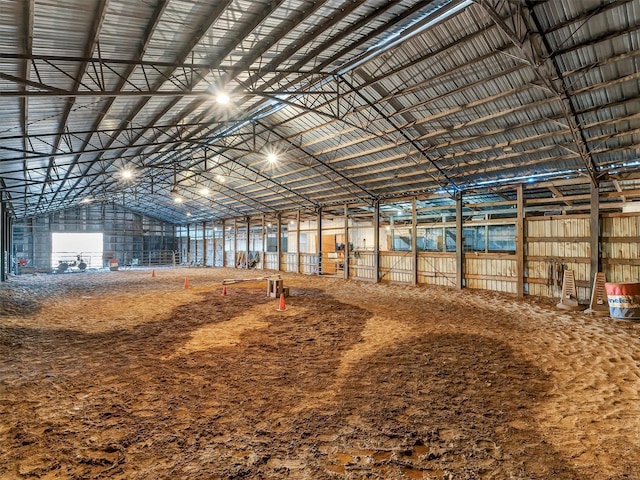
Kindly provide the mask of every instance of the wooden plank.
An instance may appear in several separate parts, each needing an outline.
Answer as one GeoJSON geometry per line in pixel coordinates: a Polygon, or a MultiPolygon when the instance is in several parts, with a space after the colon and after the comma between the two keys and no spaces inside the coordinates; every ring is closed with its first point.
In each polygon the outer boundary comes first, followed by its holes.
{"type": "Polygon", "coordinates": [[[610,244],[619,243],[634,243],[636,244],[640,242],[640,236],[618,237],[607,236],[603,236],[602,239],[603,242],[612,243],[610,244]]]}
{"type": "Polygon", "coordinates": [[[491,280],[495,281],[495,280],[507,282],[513,282],[517,283],[517,279],[516,277],[497,275],[478,274],[474,274],[466,273],[465,275],[465,279],[482,280],[491,280]]]}
{"type": "MultiPolygon", "coordinates": [[[[548,279],[546,278],[540,278],[528,277],[527,281],[531,284],[535,284],[546,285],[548,284],[548,279]]],[[[575,282],[576,286],[585,288],[589,288],[590,282],[589,280],[575,280],[575,282]]]]}
{"type": "Polygon", "coordinates": [[[578,195],[565,196],[560,199],[554,197],[548,198],[542,198],[530,199],[526,200],[525,205],[536,205],[550,203],[562,203],[570,201],[583,200],[590,200],[590,194],[582,194],[578,195]]]}
{"type": "Polygon", "coordinates": [[[566,236],[553,234],[548,237],[528,237],[527,240],[528,243],[590,243],[591,240],[590,237],[566,236]]]}
{"type": "Polygon", "coordinates": [[[540,262],[558,261],[562,261],[565,263],[589,263],[589,257],[567,257],[549,256],[529,255],[525,255],[525,259],[527,262],[542,261],[540,262]]]}
{"type": "Polygon", "coordinates": [[[580,219],[588,219],[591,217],[587,214],[573,214],[575,215],[547,216],[543,216],[527,217],[527,223],[536,222],[547,222],[551,220],[560,221],[579,218],[580,219]]]}
{"type": "Polygon", "coordinates": [[[636,258],[635,259],[623,258],[602,258],[602,264],[607,266],[616,265],[623,265],[640,266],[640,259],[636,258]]]}

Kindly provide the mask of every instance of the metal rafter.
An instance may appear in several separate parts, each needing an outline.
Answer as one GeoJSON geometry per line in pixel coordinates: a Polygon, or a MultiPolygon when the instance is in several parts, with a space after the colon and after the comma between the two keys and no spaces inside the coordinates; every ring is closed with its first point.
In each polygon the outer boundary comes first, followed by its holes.
{"type": "MultiPolygon", "coordinates": [[[[286,58],[306,44],[312,41],[320,34],[315,30],[302,39],[295,43],[295,47],[286,49],[281,55],[273,60],[271,66],[284,60],[281,57],[286,58]]],[[[394,21],[387,24],[367,36],[366,38],[375,38],[390,28],[396,23],[412,15],[424,7],[421,5],[416,5],[401,15],[396,17],[394,21]]],[[[325,22],[320,31],[326,30],[343,18],[358,6],[356,1],[348,4],[341,11],[341,15],[334,17],[331,22],[325,22]]],[[[327,47],[323,44],[317,47],[297,63],[296,68],[303,65],[319,54],[322,49],[327,47]]],[[[330,60],[333,61],[348,53],[352,48],[351,44],[341,50],[338,54],[334,55],[330,60]]],[[[368,22],[385,11],[387,8],[379,8],[367,17],[368,22]]],[[[265,86],[271,86],[284,78],[284,76],[280,75],[265,84],[265,86]]],[[[323,68],[330,63],[326,61],[317,68],[323,68]]],[[[363,43],[366,39],[361,39],[357,44],[363,43]]],[[[199,132],[198,130],[190,135],[192,136],[199,132]]],[[[361,26],[359,21],[357,27],[361,26]]],[[[281,187],[282,185],[276,184],[281,187]]]]}
{"type": "MultiPolygon", "coordinates": [[[[32,54],[33,44],[33,34],[34,4],[35,0],[27,0],[24,4],[24,21],[23,25],[24,45],[24,50],[27,55],[32,54]]],[[[28,147],[28,113],[29,109],[28,98],[21,98],[20,104],[21,112],[21,119],[22,141],[23,149],[26,151],[28,147]]],[[[23,63],[22,76],[28,79],[30,75],[30,68],[31,64],[27,59],[23,63]]],[[[23,173],[25,181],[30,177],[29,170],[29,166],[26,157],[23,161],[23,173]]],[[[27,193],[27,187],[25,184],[24,191],[25,197],[27,193]]],[[[26,86],[23,86],[22,90],[26,91],[26,86]]]]}
{"type": "Polygon", "coordinates": [[[557,62],[551,55],[552,49],[536,15],[533,4],[530,0],[526,0],[526,10],[519,5],[514,6],[508,3],[504,5],[509,7],[507,19],[502,17],[499,10],[499,4],[504,0],[480,0],[479,3],[494,22],[507,36],[518,49],[521,56],[533,70],[537,76],[549,90],[560,105],[566,122],[571,132],[575,145],[593,183],[597,184],[598,169],[576,114],[576,110],[564,78],[557,62]],[[551,57],[550,66],[545,60],[551,57]],[[530,27],[529,23],[533,23],[535,31],[530,27]]]}
{"type": "MultiPolygon", "coordinates": [[[[232,0],[224,0],[216,3],[205,19],[201,22],[195,30],[196,34],[191,37],[178,56],[177,63],[179,64],[185,62],[194,48],[218,20],[225,10],[231,3],[232,0]]],[[[137,115],[148,102],[151,97],[144,97],[130,112],[127,118],[122,122],[118,131],[109,142],[109,147],[121,133],[122,134],[134,120],[137,115]]],[[[158,9],[154,13],[155,15],[148,27],[145,33],[145,38],[142,47],[141,54],[143,55],[155,30],[155,27],[160,20],[166,5],[158,5],[158,9]]],[[[156,82],[153,89],[159,89],[166,81],[177,69],[173,67],[167,67],[164,71],[161,79],[156,82]]],[[[168,104],[161,113],[166,113],[181,99],[178,97],[168,104]]],[[[82,195],[88,186],[88,184],[78,192],[78,195],[82,195]]],[[[159,119],[157,115],[151,125],[155,124],[159,119]]],[[[74,186],[73,191],[79,186],[79,180],[74,186]]],[[[142,135],[142,131],[134,142],[138,140],[142,135]]],[[[91,167],[88,167],[85,173],[86,175],[91,167]]],[[[100,156],[97,156],[96,162],[100,160],[100,156]]]]}
{"type": "MultiPolygon", "coordinates": [[[[279,40],[274,38],[271,42],[266,42],[259,48],[253,52],[249,59],[245,59],[244,62],[248,65],[254,62],[273,45],[279,40]]],[[[271,10],[265,12],[265,15],[256,19],[256,21],[252,24],[248,30],[251,31],[256,28],[266,15],[275,9],[278,5],[271,5],[271,10]]],[[[295,23],[296,25],[302,22],[305,18],[322,5],[319,3],[313,8],[301,15],[295,23]]],[[[178,121],[197,108],[204,101],[202,100],[187,108],[187,110],[179,117],[178,121]]],[[[315,36],[308,35],[308,38],[303,42],[296,42],[296,51],[305,44],[313,40],[315,36]]],[[[339,15],[338,19],[344,18],[351,10],[358,5],[348,4],[348,8],[339,15]]],[[[285,52],[281,56],[280,62],[282,61],[294,52],[287,53],[285,48],[285,52]]],[[[233,78],[228,75],[221,80],[222,85],[233,78]]],[[[283,185],[276,182],[272,182],[279,188],[283,188],[283,185]]],[[[224,53],[223,58],[230,53],[231,49],[224,53]]],[[[307,201],[313,203],[307,197],[301,196],[307,201]]],[[[189,135],[192,137],[199,132],[197,131],[189,135]]],[[[151,152],[152,155],[158,152],[151,152]]],[[[139,149],[137,153],[141,153],[139,149]]],[[[120,153],[124,155],[124,151],[120,153]]],[[[159,121],[159,118],[154,119],[159,121]]],[[[201,117],[205,115],[206,111],[201,117]]]]}
{"type": "MultiPolygon", "coordinates": [[[[321,160],[321,159],[292,142],[274,129],[267,127],[263,122],[256,122],[271,132],[280,139],[282,140],[295,149],[303,153],[305,157],[311,160],[310,164],[311,168],[317,169],[317,166],[320,166],[334,174],[349,185],[366,194],[368,198],[365,200],[373,201],[377,196],[335,168],[328,163],[321,160]]],[[[335,182],[335,179],[327,176],[325,172],[319,172],[330,180],[335,182]]],[[[364,200],[361,197],[360,200],[364,200]]]]}
{"type": "MultiPolygon", "coordinates": [[[[98,3],[97,9],[94,16],[94,20],[91,27],[85,47],[85,56],[91,56],[98,42],[100,32],[109,4],[109,0],[105,0],[98,3]]],[[[52,155],[57,152],[64,133],[67,127],[67,123],[75,101],[75,97],[71,97],[66,99],[64,110],[59,123],[58,134],[55,140],[51,151],[52,155]]],[[[82,78],[87,70],[89,62],[83,62],[76,73],[73,87],[73,91],[78,91],[82,82],[82,78]]],[[[49,167],[47,173],[47,178],[50,178],[55,162],[55,157],[52,156],[49,161],[49,167]]],[[[42,194],[38,202],[38,207],[44,195],[45,188],[43,185],[42,194]]]]}
{"type": "MultiPolygon", "coordinates": [[[[227,46],[223,54],[219,55],[215,63],[221,63],[224,58],[230,54],[237,45],[247,34],[255,29],[268,15],[274,11],[281,2],[274,2],[262,11],[260,15],[256,15],[256,17],[244,34],[240,36],[240,40],[237,40],[233,43],[227,46]]],[[[152,125],[159,121],[172,107],[176,105],[179,99],[176,99],[168,104],[166,108],[156,116],[151,123],[152,125]]],[[[186,59],[190,52],[197,43],[192,41],[188,47],[183,51],[184,57],[182,61],[186,59]]],[[[191,111],[198,107],[188,107],[187,112],[180,115],[176,121],[176,125],[191,111]]],[[[203,78],[209,71],[201,71],[196,76],[197,79],[203,78]]],[[[135,149],[135,142],[145,133],[143,130],[131,144],[135,149]]],[[[203,36],[213,23],[210,23],[206,29],[201,30],[203,36]]],[[[120,152],[123,156],[126,149],[120,152]]],[[[197,105],[199,106],[204,100],[201,100],[197,105]]],[[[134,120],[130,115],[130,121],[134,120]]]]}

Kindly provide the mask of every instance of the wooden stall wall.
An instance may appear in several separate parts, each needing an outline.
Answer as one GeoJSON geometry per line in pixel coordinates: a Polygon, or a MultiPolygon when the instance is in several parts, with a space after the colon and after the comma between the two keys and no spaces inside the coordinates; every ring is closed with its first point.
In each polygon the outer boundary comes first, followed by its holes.
{"type": "Polygon", "coordinates": [[[464,254],[464,277],[467,288],[487,290],[511,293],[517,293],[517,263],[515,255],[494,253],[469,252],[464,254]]]}
{"type": "Polygon", "coordinates": [[[264,264],[266,269],[269,270],[277,270],[278,268],[278,255],[280,255],[276,252],[266,252],[264,255],[264,260],[265,258],[264,264]]]}
{"type": "Polygon", "coordinates": [[[300,257],[301,266],[300,264],[301,271],[300,273],[312,275],[318,273],[318,255],[310,253],[300,253],[301,259],[300,257]]]}
{"type": "Polygon", "coordinates": [[[421,252],[418,255],[418,284],[437,285],[451,287],[455,287],[456,271],[456,260],[455,253],[421,252]]]}
{"type": "Polygon", "coordinates": [[[604,214],[601,218],[602,231],[601,235],[602,249],[602,269],[608,282],[621,283],[640,283],[640,215],[637,213],[621,214],[604,214]]]}
{"type": "Polygon", "coordinates": [[[560,297],[562,293],[562,286],[563,270],[574,270],[579,302],[588,303],[590,296],[590,215],[565,215],[567,216],[531,217],[525,219],[525,286],[528,294],[547,297],[560,297]]]}
{"type": "Polygon", "coordinates": [[[298,253],[285,252],[281,254],[281,267],[283,271],[293,273],[298,273],[298,253]]]}
{"type": "Polygon", "coordinates": [[[349,261],[349,276],[354,279],[375,281],[376,277],[376,273],[374,269],[375,259],[375,253],[368,251],[360,251],[356,250],[350,254],[348,261],[349,261]]]}
{"type": "Polygon", "coordinates": [[[403,251],[399,252],[394,252],[387,251],[383,252],[380,252],[380,278],[382,282],[411,284],[413,280],[413,256],[412,252],[407,252],[403,251]]]}

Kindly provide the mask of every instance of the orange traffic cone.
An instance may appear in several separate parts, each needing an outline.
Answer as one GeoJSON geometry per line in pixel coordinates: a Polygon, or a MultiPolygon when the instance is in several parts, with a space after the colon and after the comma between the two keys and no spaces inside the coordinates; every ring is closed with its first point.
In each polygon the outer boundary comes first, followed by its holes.
{"type": "Polygon", "coordinates": [[[285,297],[284,293],[281,293],[280,298],[279,306],[278,311],[285,311],[286,309],[285,301],[285,297]]]}
{"type": "Polygon", "coordinates": [[[227,296],[227,290],[226,286],[223,286],[222,293],[221,295],[223,296],[227,296]]]}
{"type": "Polygon", "coordinates": [[[156,276],[155,269],[153,269],[152,272],[151,276],[153,277],[151,278],[155,278],[156,276]]]}
{"type": "Polygon", "coordinates": [[[190,286],[188,278],[185,278],[184,283],[184,288],[186,289],[190,288],[190,286]]]}

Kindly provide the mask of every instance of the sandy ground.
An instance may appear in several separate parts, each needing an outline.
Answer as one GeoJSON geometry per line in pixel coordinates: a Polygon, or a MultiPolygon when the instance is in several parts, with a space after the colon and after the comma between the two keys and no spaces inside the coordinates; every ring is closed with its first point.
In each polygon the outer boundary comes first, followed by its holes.
{"type": "Polygon", "coordinates": [[[640,324],[558,310],[554,301],[465,290],[373,284],[282,274],[291,291],[285,312],[278,311],[278,300],[266,297],[264,280],[227,286],[227,296],[221,296],[223,278],[260,278],[269,272],[226,269],[160,269],[153,279],[149,270],[12,277],[0,290],[0,478],[62,479],[280,479],[640,479],[640,324]],[[183,288],[187,277],[192,288],[183,288]]]}

